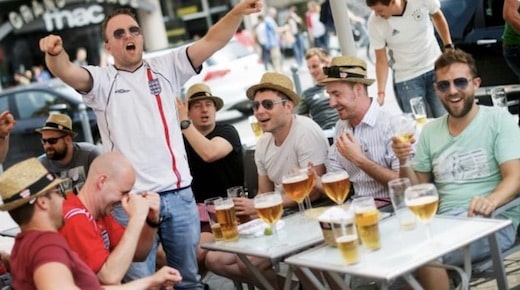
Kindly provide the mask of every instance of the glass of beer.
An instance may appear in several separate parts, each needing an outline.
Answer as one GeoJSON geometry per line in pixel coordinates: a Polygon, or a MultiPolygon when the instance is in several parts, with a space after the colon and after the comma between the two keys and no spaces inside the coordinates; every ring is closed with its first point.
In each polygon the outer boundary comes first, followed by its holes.
{"type": "Polygon", "coordinates": [[[347,198],[350,190],[350,182],[348,173],[344,170],[338,170],[340,171],[329,172],[323,175],[321,179],[323,189],[328,197],[338,205],[343,204],[347,198]]]}
{"type": "Polygon", "coordinates": [[[431,241],[432,236],[430,224],[431,219],[433,218],[437,211],[439,198],[437,190],[434,184],[428,183],[409,186],[405,191],[405,202],[417,219],[424,223],[426,227],[428,237],[431,241]]]}
{"type": "Polygon", "coordinates": [[[369,196],[362,197],[356,197],[352,202],[352,206],[354,210],[355,215],[355,219],[357,227],[357,231],[361,241],[365,248],[372,250],[376,250],[381,247],[380,240],[380,233],[378,224],[379,222],[379,212],[375,204],[373,197],[369,196]]]}
{"type": "Polygon", "coordinates": [[[256,138],[256,139],[260,138],[263,133],[263,131],[259,123],[259,122],[255,116],[249,116],[248,120],[251,126],[253,132],[256,138]]]}
{"type": "Polygon", "coordinates": [[[285,193],[293,200],[298,203],[299,212],[303,215],[305,210],[303,202],[306,197],[310,194],[314,182],[313,175],[308,173],[308,170],[301,170],[297,169],[287,174],[282,177],[282,182],[285,193]]]}
{"type": "Polygon", "coordinates": [[[283,214],[282,197],[279,192],[268,192],[257,194],[254,198],[254,206],[257,214],[261,220],[270,225],[271,230],[276,238],[277,236],[276,223],[279,221],[283,214]]]}
{"type": "Polygon", "coordinates": [[[354,220],[354,215],[350,212],[349,216],[345,219],[334,221],[334,223],[331,223],[334,236],[336,244],[346,264],[356,264],[359,260],[358,237],[354,220]]]}
{"type": "MultiPolygon", "coordinates": [[[[233,198],[247,198],[248,196],[247,192],[245,191],[243,186],[233,186],[235,187],[228,188],[227,191],[227,196],[233,198]]],[[[247,215],[237,215],[238,223],[241,224],[249,221],[251,216],[247,215]]]]}
{"type": "Polygon", "coordinates": [[[415,97],[410,99],[410,104],[412,112],[416,122],[419,126],[423,126],[425,123],[426,125],[427,117],[425,104],[423,98],[424,97],[415,97]]]}
{"type": "Polygon", "coordinates": [[[239,237],[238,226],[233,200],[232,198],[227,197],[225,198],[221,198],[214,201],[216,213],[216,218],[220,226],[222,233],[223,239],[226,241],[233,241],[238,240],[239,237]]]}
{"type": "Polygon", "coordinates": [[[215,205],[215,200],[222,199],[221,197],[212,197],[214,198],[209,198],[205,200],[204,199],[204,204],[206,213],[211,229],[212,232],[216,241],[220,241],[224,239],[222,233],[220,225],[217,220],[215,205]]]}
{"type": "MultiPolygon", "coordinates": [[[[397,115],[393,116],[390,121],[390,124],[393,136],[398,138],[400,142],[410,142],[413,138],[415,134],[416,127],[416,123],[411,114],[409,113],[403,113],[405,114],[397,115]]],[[[409,156],[403,166],[407,166],[410,162],[410,157],[409,156]]]]}

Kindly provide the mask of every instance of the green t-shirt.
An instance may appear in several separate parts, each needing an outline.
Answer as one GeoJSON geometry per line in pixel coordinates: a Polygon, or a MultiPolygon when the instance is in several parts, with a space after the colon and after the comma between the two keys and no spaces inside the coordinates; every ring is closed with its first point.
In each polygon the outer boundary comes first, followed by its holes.
{"type": "MultiPolygon", "coordinates": [[[[519,34],[506,22],[504,27],[504,31],[502,36],[503,42],[504,44],[513,45],[520,45],[520,34],[519,34]]],[[[520,7],[518,11],[520,14],[520,7]]]]}
{"type": "MultiPolygon", "coordinates": [[[[447,124],[447,115],[436,119],[427,124],[423,129],[416,147],[416,154],[414,160],[414,170],[421,172],[432,172],[434,181],[438,190],[440,201],[438,212],[442,214],[454,208],[467,208],[473,196],[486,196],[493,191],[502,179],[499,165],[509,160],[520,159],[520,130],[510,113],[506,113],[502,108],[481,106],[476,116],[464,131],[457,137],[450,136],[447,124]]],[[[511,219],[516,229],[520,220],[520,208],[515,208],[507,211],[504,215],[511,219]]]]}

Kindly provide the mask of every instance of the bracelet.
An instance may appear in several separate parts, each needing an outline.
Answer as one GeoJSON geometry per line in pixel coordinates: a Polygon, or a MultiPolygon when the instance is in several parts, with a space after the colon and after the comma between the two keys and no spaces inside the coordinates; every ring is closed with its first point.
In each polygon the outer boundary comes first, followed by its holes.
{"type": "Polygon", "coordinates": [[[449,44],[445,44],[444,47],[446,49],[454,49],[455,48],[454,44],[450,43],[449,44]]]}
{"type": "Polygon", "coordinates": [[[53,54],[47,51],[46,54],[50,56],[55,57],[59,55],[63,52],[63,49],[58,52],[59,53],[53,54]]]}
{"type": "Polygon", "coordinates": [[[147,225],[152,228],[158,228],[160,225],[162,221],[162,218],[159,218],[159,221],[157,223],[152,221],[147,217],[146,220],[147,225]]]}

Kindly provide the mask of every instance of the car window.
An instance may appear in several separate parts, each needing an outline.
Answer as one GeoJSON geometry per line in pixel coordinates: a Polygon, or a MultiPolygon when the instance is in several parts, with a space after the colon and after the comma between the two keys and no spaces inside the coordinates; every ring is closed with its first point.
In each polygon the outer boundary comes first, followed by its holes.
{"type": "Polygon", "coordinates": [[[51,94],[47,92],[39,91],[30,91],[28,92],[20,92],[15,94],[14,96],[20,119],[27,119],[37,117],[44,117],[48,116],[49,112],[50,106],[57,104],[66,104],[70,108],[70,104],[66,101],[51,94]]]}

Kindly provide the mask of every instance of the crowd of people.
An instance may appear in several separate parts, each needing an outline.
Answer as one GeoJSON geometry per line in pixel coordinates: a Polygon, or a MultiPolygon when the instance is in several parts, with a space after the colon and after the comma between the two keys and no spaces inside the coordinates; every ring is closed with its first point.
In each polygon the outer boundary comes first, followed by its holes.
{"type": "MultiPolygon", "coordinates": [[[[114,64],[106,67],[93,66],[71,60],[63,46],[64,39],[56,35],[43,36],[39,44],[50,72],[81,93],[84,101],[96,113],[103,149],[87,143],[75,142],[71,118],[65,114],[52,113],[38,131],[41,135],[43,155],[16,163],[0,175],[0,210],[7,211],[20,228],[11,253],[0,252],[1,259],[9,268],[14,289],[51,289],[55,284],[70,289],[148,289],[152,287],[171,289],[205,289],[201,278],[209,271],[233,280],[261,286],[244,262],[234,254],[200,249],[200,244],[215,241],[204,210],[204,199],[227,195],[227,188],[244,185],[243,149],[239,134],[233,125],[216,123],[216,115],[225,103],[205,83],[197,83],[188,88],[185,101],[179,99],[182,84],[200,71],[205,60],[225,45],[234,35],[244,16],[260,12],[264,6],[260,0],[242,0],[194,43],[165,55],[143,60],[143,34],[135,16],[129,9],[118,9],[106,17],[102,25],[105,48],[114,58],[114,64]]],[[[475,93],[481,83],[473,56],[452,46],[448,27],[437,1],[366,0],[373,12],[369,19],[370,38],[376,53],[376,78],[370,78],[366,61],[354,56],[329,57],[326,36],[331,31],[321,20],[318,2],[310,1],[306,22],[316,47],[295,52],[296,62],[306,64],[316,84],[298,96],[292,80],[280,71],[277,55],[283,30],[275,23],[276,9],[268,8],[255,29],[266,69],[274,68],[244,92],[264,133],[256,142],[255,159],[258,176],[258,190],[250,195],[275,191],[283,192],[282,177],[295,169],[304,168],[317,177],[309,199],[316,202],[325,196],[318,178],[327,172],[346,171],[353,186],[354,197],[372,196],[381,210],[388,210],[390,202],[388,182],[399,177],[409,178],[413,184],[433,183],[439,191],[439,214],[454,216],[489,216],[520,193],[520,130],[511,115],[496,107],[483,107],[475,103],[475,93]],[[383,106],[389,67],[394,70],[394,83],[402,111],[408,112],[409,97],[423,95],[433,119],[423,127],[417,139],[403,140],[393,136],[391,114],[383,106]],[[434,26],[445,47],[439,47],[433,37],[434,26]],[[368,87],[374,84],[378,87],[378,96],[369,96],[368,87]],[[328,141],[322,130],[335,129],[335,135],[328,141]]],[[[425,266],[417,270],[418,280],[425,289],[449,289],[449,277],[443,268],[425,266]]],[[[514,207],[497,218],[511,219],[512,224],[498,232],[500,249],[505,250],[515,242],[520,217],[520,209],[514,207]]],[[[12,114],[0,113],[0,162],[9,154],[9,134],[17,124],[12,114]]],[[[251,261],[275,288],[285,283],[269,259],[250,257],[251,261]]],[[[504,13],[508,26],[508,49],[518,44],[518,2],[506,0],[505,6],[517,9],[516,16],[504,13]]],[[[233,199],[237,215],[254,216],[256,212],[251,198],[241,196],[233,199]]],[[[296,45],[303,20],[292,8],[286,26],[296,45]]],[[[490,256],[487,239],[471,243],[470,251],[473,261],[490,256]]],[[[459,265],[464,262],[458,252],[446,254],[439,262],[459,265]]],[[[295,208],[296,202],[283,194],[283,208],[295,208]]],[[[297,272],[304,289],[308,288],[304,277],[297,272]]]]}

